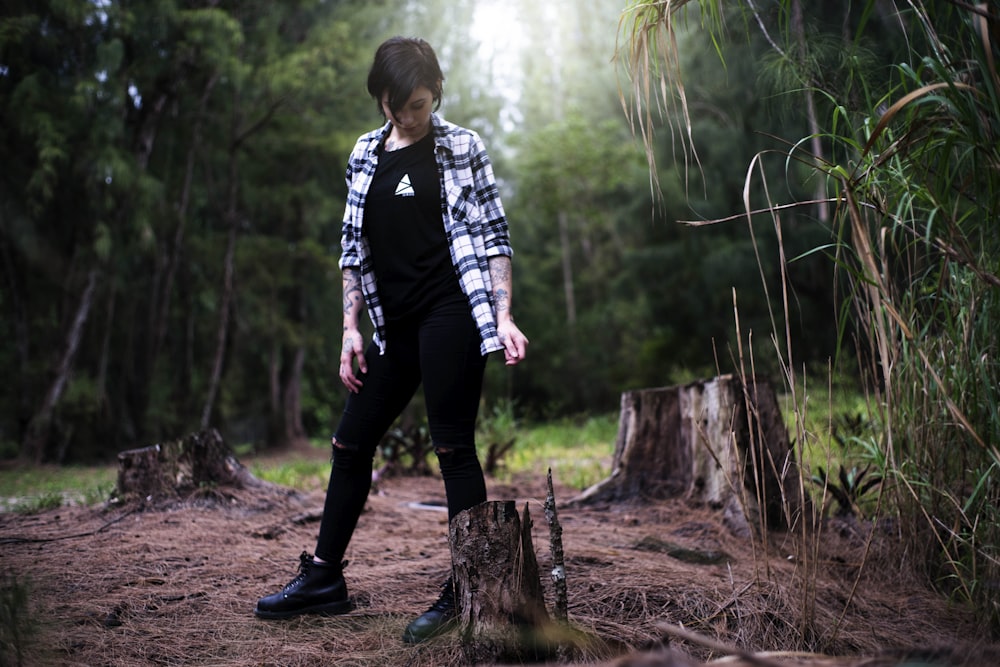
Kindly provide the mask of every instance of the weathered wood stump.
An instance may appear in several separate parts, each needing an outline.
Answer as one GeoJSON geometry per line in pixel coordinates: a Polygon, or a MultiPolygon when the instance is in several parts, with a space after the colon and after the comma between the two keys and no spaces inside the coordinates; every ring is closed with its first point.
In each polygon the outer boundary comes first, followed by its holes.
{"type": "Polygon", "coordinates": [[[752,529],[787,528],[803,508],[795,459],[772,387],[762,380],[749,380],[745,386],[739,377],[727,375],[686,385],[630,391],[622,394],[619,428],[610,476],[569,501],[573,504],[682,497],[724,510],[724,522],[735,532],[743,534],[752,529]]]}
{"type": "Polygon", "coordinates": [[[523,521],[518,515],[514,501],[490,501],[461,512],[451,520],[449,533],[453,570],[464,656],[468,664],[492,664],[496,662],[534,660],[548,651],[542,638],[549,619],[545,607],[537,562],[531,537],[531,518],[526,504],[523,521]]]}
{"type": "Polygon", "coordinates": [[[240,489],[272,487],[273,485],[257,478],[238,461],[217,430],[193,433],[182,439],[126,451],[119,452],[116,497],[122,501],[141,499],[147,502],[183,497],[204,488],[229,487],[240,489]]]}

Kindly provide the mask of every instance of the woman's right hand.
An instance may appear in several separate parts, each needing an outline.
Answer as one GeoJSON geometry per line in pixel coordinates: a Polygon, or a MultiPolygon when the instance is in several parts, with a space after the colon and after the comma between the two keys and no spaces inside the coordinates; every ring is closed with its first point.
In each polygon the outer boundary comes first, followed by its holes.
{"type": "Polygon", "coordinates": [[[363,384],[359,376],[355,373],[353,360],[357,359],[358,371],[362,374],[367,373],[367,366],[364,354],[363,338],[359,329],[355,327],[345,327],[340,358],[339,375],[342,382],[347,389],[353,393],[358,393],[363,384]]]}

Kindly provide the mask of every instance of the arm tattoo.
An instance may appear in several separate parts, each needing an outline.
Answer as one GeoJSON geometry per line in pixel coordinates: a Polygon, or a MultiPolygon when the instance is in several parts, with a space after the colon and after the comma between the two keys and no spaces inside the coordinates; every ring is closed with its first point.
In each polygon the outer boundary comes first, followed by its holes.
{"type": "Polygon", "coordinates": [[[363,296],[361,287],[360,272],[353,269],[348,268],[343,270],[343,301],[344,313],[347,314],[351,312],[356,304],[363,302],[363,296]]]}
{"type": "Polygon", "coordinates": [[[490,258],[488,265],[491,281],[493,285],[493,298],[494,306],[497,312],[506,311],[510,309],[511,267],[510,258],[505,256],[499,256],[490,258]]]}
{"type": "Polygon", "coordinates": [[[489,269],[492,281],[499,284],[509,284],[511,280],[511,267],[509,258],[504,257],[502,258],[493,258],[489,263],[489,269]]]}

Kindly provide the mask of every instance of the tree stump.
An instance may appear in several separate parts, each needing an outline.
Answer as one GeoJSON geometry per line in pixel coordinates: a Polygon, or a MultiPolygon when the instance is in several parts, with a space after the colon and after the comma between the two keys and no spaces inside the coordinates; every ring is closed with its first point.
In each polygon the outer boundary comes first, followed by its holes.
{"type": "Polygon", "coordinates": [[[751,528],[785,528],[802,508],[796,462],[772,387],[762,380],[750,380],[745,388],[739,377],[727,375],[686,385],[630,391],[622,394],[619,428],[610,476],[570,501],[574,504],[683,497],[723,510],[725,523],[737,533],[744,534],[751,528]]]}
{"type": "Polygon", "coordinates": [[[148,502],[182,497],[203,489],[220,487],[245,488],[272,488],[271,484],[254,477],[236,458],[217,430],[213,429],[191,434],[180,440],[165,442],[147,447],[120,452],[118,456],[118,470],[116,497],[121,501],[140,499],[148,502]]]}
{"type": "Polygon", "coordinates": [[[547,650],[543,645],[542,631],[549,621],[544,602],[537,562],[531,538],[531,518],[526,504],[523,522],[518,515],[514,501],[492,501],[483,503],[458,514],[451,520],[449,532],[455,588],[464,656],[468,664],[489,664],[539,659],[547,650]]]}

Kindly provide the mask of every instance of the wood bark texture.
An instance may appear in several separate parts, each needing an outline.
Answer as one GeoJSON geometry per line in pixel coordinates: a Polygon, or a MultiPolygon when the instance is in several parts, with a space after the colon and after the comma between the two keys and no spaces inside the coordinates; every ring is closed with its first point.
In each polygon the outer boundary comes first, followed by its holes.
{"type": "Polygon", "coordinates": [[[490,501],[461,512],[451,521],[449,533],[460,628],[463,639],[463,652],[468,664],[493,664],[497,662],[537,659],[545,650],[540,639],[542,630],[549,622],[544,602],[537,562],[531,538],[531,518],[526,504],[523,523],[518,514],[514,501],[490,501]]]}
{"type": "Polygon", "coordinates": [[[551,576],[555,592],[554,615],[556,620],[565,623],[568,619],[568,605],[564,550],[562,538],[563,529],[559,521],[551,470],[550,468],[547,474],[547,494],[544,509],[545,516],[549,526],[550,540],[550,549],[552,557],[552,568],[551,576]]]}
{"type": "Polygon", "coordinates": [[[786,528],[802,508],[796,463],[773,389],[763,380],[750,380],[745,386],[738,376],[727,375],[686,385],[630,391],[622,394],[619,428],[610,476],[571,500],[571,504],[649,500],[682,497],[723,510],[725,523],[738,534],[755,529],[786,528]]]}
{"type": "Polygon", "coordinates": [[[205,488],[228,487],[240,489],[268,487],[272,485],[253,476],[236,458],[217,430],[212,429],[191,434],[180,440],[166,442],[142,448],[119,452],[116,497],[122,501],[139,499],[146,502],[183,497],[205,488]]]}

